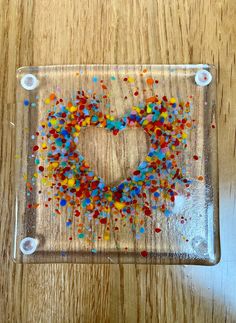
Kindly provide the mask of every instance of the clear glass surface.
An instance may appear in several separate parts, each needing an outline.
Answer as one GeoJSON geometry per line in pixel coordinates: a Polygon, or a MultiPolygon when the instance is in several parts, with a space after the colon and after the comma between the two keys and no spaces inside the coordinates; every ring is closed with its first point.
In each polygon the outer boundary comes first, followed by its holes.
{"type": "Polygon", "coordinates": [[[77,65],[73,66],[57,66],[23,67],[17,70],[17,83],[16,162],[15,177],[16,185],[14,245],[13,255],[14,261],[26,263],[68,262],[81,263],[142,263],[165,264],[195,264],[212,265],[218,262],[220,257],[218,211],[217,131],[216,118],[216,75],[214,66],[206,65],[77,65]]]}

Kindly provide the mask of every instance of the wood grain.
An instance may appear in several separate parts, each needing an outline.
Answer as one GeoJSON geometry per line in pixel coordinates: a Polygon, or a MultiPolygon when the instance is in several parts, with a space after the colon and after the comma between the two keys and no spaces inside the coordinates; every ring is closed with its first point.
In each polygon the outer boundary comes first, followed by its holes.
{"type": "Polygon", "coordinates": [[[0,140],[0,198],[1,202],[0,237],[0,322],[175,322],[236,322],[236,299],[234,291],[236,281],[235,226],[236,222],[235,203],[236,174],[235,170],[236,148],[236,126],[235,55],[236,45],[235,32],[236,2],[232,0],[146,0],[120,0],[112,1],[86,0],[77,1],[73,0],[47,1],[0,0],[0,113],[1,117],[0,140]],[[12,177],[14,132],[9,123],[15,121],[15,71],[17,67],[25,65],[67,64],[86,63],[160,63],[202,63],[214,63],[218,69],[218,84],[217,88],[218,102],[219,160],[222,259],[219,265],[210,268],[201,267],[133,265],[15,265],[10,259],[10,250],[12,246],[11,228],[13,220],[11,212],[14,178],[12,177]]]}

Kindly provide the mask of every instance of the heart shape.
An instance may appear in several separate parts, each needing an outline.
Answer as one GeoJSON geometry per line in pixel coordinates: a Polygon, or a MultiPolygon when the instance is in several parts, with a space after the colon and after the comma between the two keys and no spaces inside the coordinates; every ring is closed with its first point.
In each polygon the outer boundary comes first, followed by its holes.
{"type": "MultiPolygon", "coordinates": [[[[44,151],[44,156],[36,156],[37,165],[44,160],[45,167],[39,164],[39,169],[44,181],[48,182],[50,187],[55,193],[53,197],[61,207],[68,206],[78,217],[82,214],[103,224],[107,224],[111,214],[127,218],[132,224],[134,215],[140,212],[146,216],[152,216],[152,209],[157,209],[168,216],[178,193],[179,187],[188,187],[190,182],[183,174],[178,156],[187,145],[188,130],[191,129],[190,108],[190,102],[176,104],[176,100],[172,97],[169,101],[165,96],[160,99],[156,96],[148,98],[137,106],[132,107],[131,111],[116,119],[108,114],[104,114],[99,110],[100,102],[83,91],[79,91],[75,101],[65,103],[54,95],[53,109],[49,111],[36,136],[41,136],[43,142],[40,152],[44,151]],[[93,144],[94,137],[103,136],[102,132],[107,131],[108,135],[112,134],[121,140],[118,149],[124,151],[125,133],[135,130],[140,132],[136,137],[138,154],[134,156],[134,164],[128,164],[127,171],[123,173],[116,173],[117,177],[111,177],[111,173],[115,173],[111,165],[112,172],[107,171],[107,164],[96,168],[96,160],[91,159],[92,155],[97,157],[102,149],[102,158],[106,161],[105,151],[114,148],[113,144],[102,147],[93,144]],[[143,133],[149,138],[144,138],[143,133]],[[149,151],[144,150],[149,146],[149,151]],[[139,160],[143,156],[143,162],[139,160]],[[89,165],[85,157],[90,161],[89,165]],[[95,135],[99,130],[100,134],[95,135]],[[135,170],[130,171],[134,166],[135,170]],[[111,186],[106,185],[111,182],[111,186]]],[[[133,133],[127,143],[128,150],[134,139],[133,133]]],[[[123,163],[119,169],[125,168],[127,164],[123,163]]],[[[54,212],[60,213],[59,207],[54,212]]],[[[39,147],[32,149],[36,152],[39,147]]],[[[125,161],[130,159],[122,157],[125,161]]],[[[115,171],[118,168],[119,159],[115,171]]],[[[109,157],[114,155],[109,153],[109,157]]],[[[123,156],[127,153],[126,149],[123,156]]]]}
{"type": "Polygon", "coordinates": [[[119,133],[115,136],[112,131],[108,131],[103,128],[91,127],[82,128],[77,146],[78,151],[83,155],[86,161],[95,174],[96,175],[102,178],[107,186],[114,186],[119,184],[123,180],[132,175],[132,172],[136,170],[138,166],[145,158],[148,153],[150,146],[150,140],[147,134],[140,128],[135,127],[127,129],[119,133]]]}

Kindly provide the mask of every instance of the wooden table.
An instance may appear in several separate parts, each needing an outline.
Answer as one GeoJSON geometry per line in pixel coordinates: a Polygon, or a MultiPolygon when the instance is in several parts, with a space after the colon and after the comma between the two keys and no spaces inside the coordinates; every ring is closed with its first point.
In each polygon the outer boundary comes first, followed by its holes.
{"type": "Polygon", "coordinates": [[[235,36],[236,0],[129,0],[79,0],[44,0],[40,1],[26,0],[0,0],[0,109],[1,113],[0,142],[0,198],[1,202],[0,241],[0,322],[103,322],[198,322],[236,322],[236,261],[235,242],[236,214],[235,210],[236,180],[235,164],[236,160],[236,93],[235,88],[236,68],[236,40],[235,36]],[[14,182],[12,175],[14,131],[10,123],[15,121],[15,72],[17,67],[26,65],[70,64],[78,63],[154,63],[158,64],[171,63],[214,63],[218,69],[218,115],[221,231],[222,261],[215,267],[176,266],[112,265],[15,265],[10,259],[13,220],[11,209],[13,200],[12,189],[14,182]]]}

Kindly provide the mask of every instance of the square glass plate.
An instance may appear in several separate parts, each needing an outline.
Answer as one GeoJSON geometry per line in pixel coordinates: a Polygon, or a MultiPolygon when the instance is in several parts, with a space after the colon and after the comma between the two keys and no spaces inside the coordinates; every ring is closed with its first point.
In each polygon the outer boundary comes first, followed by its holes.
{"type": "Polygon", "coordinates": [[[55,66],[23,67],[17,70],[16,175],[15,225],[13,258],[16,262],[31,263],[66,262],[79,263],[142,263],[165,264],[198,264],[213,265],[219,261],[218,189],[217,154],[217,136],[215,95],[216,75],[214,67],[209,65],[75,65],[71,66],[55,66]]]}

